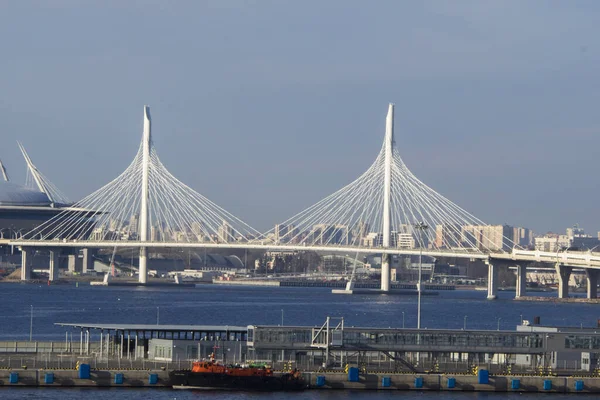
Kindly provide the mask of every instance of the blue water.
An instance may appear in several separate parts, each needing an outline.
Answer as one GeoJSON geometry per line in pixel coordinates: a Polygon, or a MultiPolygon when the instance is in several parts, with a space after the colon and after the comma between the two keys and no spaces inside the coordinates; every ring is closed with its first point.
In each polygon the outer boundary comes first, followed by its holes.
{"type": "MultiPolygon", "coordinates": [[[[119,323],[156,324],[158,315],[160,324],[236,325],[261,324],[278,325],[283,321],[284,325],[322,325],[327,316],[344,316],[346,326],[402,327],[404,314],[404,327],[416,327],[417,298],[413,296],[368,295],[348,296],[331,294],[330,288],[314,288],[229,287],[206,285],[197,288],[135,287],[102,287],[63,285],[0,284],[2,303],[0,310],[0,340],[27,340],[29,336],[31,309],[33,305],[33,339],[42,341],[51,340],[64,340],[66,332],[80,332],[53,325],[57,322],[72,323],[119,323]]],[[[500,292],[499,300],[487,301],[485,291],[440,291],[438,296],[422,296],[422,327],[463,329],[466,315],[466,329],[498,329],[514,330],[522,318],[531,320],[539,315],[543,325],[594,327],[600,315],[598,305],[587,304],[515,301],[513,292],[500,292]]],[[[401,396],[407,399],[509,399],[540,398],[543,394],[389,392],[313,391],[295,394],[268,394],[172,391],[159,389],[122,389],[0,388],[0,399],[80,399],[84,397],[99,399],[125,398],[130,399],[250,399],[257,398],[281,399],[359,399],[375,397],[379,399],[401,396]]],[[[553,395],[552,399],[564,399],[564,395],[553,395]]],[[[577,395],[578,398],[593,398],[585,395],[577,395]]]]}
{"type": "MultiPolygon", "coordinates": [[[[29,337],[31,306],[33,306],[33,340],[63,340],[66,329],[52,325],[56,322],[157,324],[157,313],[161,324],[234,325],[263,324],[274,325],[281,324],[282,316],[284,325],[322,325],[327,316],[344,316],[346,326],[402,327],[404,314],[404,327],[416,327],[417,296],[375,295],[359,295],[355,296],[333,295],[329,288],[227,287],[212,285],[204,285],[197,288],[135,287],[94,287],[87,285],[46,285],[0,284],[2,299],[0,311],[0,340],[23,340],[29,337]]],[[[598,305],[590,304],[515,301],[513,292],[500,292],[499,300],[487,301],[485,291],[440,291],[438,296],[422,296],[422,327],[463,329],[466,320],[467,329],[498,329],[514,330],[522,318],[531,320],[540,315],[542,324],[547,325],[594,327],[600,315],[598,305]]]]}

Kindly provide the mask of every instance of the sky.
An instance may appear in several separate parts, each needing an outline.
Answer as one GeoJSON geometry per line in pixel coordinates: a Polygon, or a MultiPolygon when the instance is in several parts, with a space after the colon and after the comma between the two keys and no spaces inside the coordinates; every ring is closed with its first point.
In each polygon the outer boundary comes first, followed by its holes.
{"type": "Polygon", "coordinates": [[[143,104],[150,104],[153,121],[153,140],[163,163],[177,178],[259,230],[266,230],[354,180],[372,164],[382,144],[388,102],[396,103],[395,142],[406,165],[423,182],[487,223],[530,227],[537,232],[561,231],[578,222],[590,234],[600,231],[598,160],[600,137],[600,1],[461,0],[450,1],[261,0],[145,1],[0,0],[0,155],[13,181],[24,183],[25,167],[15,141],[21,141],[38,168],[72,199],[78,200],[115,178],[131,163],[141,139],[143,104]]]}

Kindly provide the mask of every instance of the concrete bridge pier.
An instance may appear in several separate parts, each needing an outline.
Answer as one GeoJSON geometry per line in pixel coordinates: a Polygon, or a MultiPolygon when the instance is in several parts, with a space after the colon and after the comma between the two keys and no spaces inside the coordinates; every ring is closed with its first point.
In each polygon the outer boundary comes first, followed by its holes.
{"type": "Polygon", "coordinates": [[[522,265],[517,265],[517,270],[516,289],[516,293],[515,297],[518,298],[522,297],[526,295],[526,264],[520,264],[522,265]]]}
{"type": "Polygon", "coordinates": [[[556,271],[559,282],[558,293],[558,298],[569,298],[569,290],[568,286],[571,272],[573,267],[562,265],[558,263],[555,266],[556,271]]]}
{"type": "Polygon", "coordinates": [[[54,281],[59,279],[59,260],[60,250],[56,249],[52,250],[50,250],[49,259],[49,281],[54,281]]]}
{"type": "Polygon", "coordinates": [[[487,300],[493,300],[497,298],[498,288],[498,267],[490,262],[488,262],[488,291],[487,300]]]}
{"type": "Polygon", "coordinates": [[[89,270],[90,271],[94,269],[93,256],[92,258],[93,252],[93,250],[85,248],[82,251],[83,258],[82,263],[82,271],[81,269],[82,274],[86,274],[89,270]]]}
{"type": "Polygon", "coordinates": [[[79,270],[77,260],[77,255],[75,254],[68,254],[68,270],[70,273],[79,272],[79,270]]]}
{"type": "Polygon", "coordinates": [[[33,264],[34,249],[30,248],[25,248],[21,248],[21,280],[26,281],[31,279],[32,264],[33,264]]]}
{"type": "Polygon", "coordinates": [[[595,269],[586,268],[587,288],[587,299],[594,299],[598,297],[597,295],[598,291],[597,287],[598,283],[598,278],[600,271],[595,269]]]}
{"type": "Polygon", "coordinates": [[[380,290],[385,292],[389,292],[390,288],[390,255],[388,254],[384,254],[382,255],[381,278],[381,286],[380,290]]]}

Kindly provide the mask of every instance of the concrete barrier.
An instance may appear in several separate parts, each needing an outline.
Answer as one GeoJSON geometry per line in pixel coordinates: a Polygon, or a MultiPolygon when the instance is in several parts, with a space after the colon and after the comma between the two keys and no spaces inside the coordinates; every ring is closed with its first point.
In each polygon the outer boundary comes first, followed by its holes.
{"type": "Polygon", "coordinates": [[[10,370],[0,370],[0,386],[6,386],[10,385],[9,380],[10,372],[18,372],[19,378],[17,383],[11,386],[60,386],[67,387],[71,386],[104,387],[161,387],[170,386],[168,374],[168,371],[121,370],[92,370],[89,379],[79,379],[77,370],[54,370],[50,371],[54,374],[54,379],[52,383],[46,383],[44,378],[47,371],[43,370],[17,370],[14,369],[10,370]],[[123,383],[119,384],[115,383],[115,378],[116,374],[123,374],[123,383]],[[155,374],[158,378],[157,383],[150,383],[150,374],[155,374]]]}
{"type": "MultiPolygon", "coordinates": [[[[413,374],[376,373],[360,373],[357,382],[348,381],[348,374],[343,372],[316,372],[302,374],[311,389],[319,390],[336,389],[361,390],[409,390],[432,391],[460,391],[519,392],[533,393],[537,392],[556,393],[600,393],[600,377],[559,377],[537,376],[513,376],[491,375],[487,384],[478,384],[478,377],[473,375],[413,374]],[[317,376],[325,377],[323,386],[317,385],[317,376]],[[544,389],[544,381],[551,381],[551,389],[544,389]],[[448,387],[448,378],[454,378],[454,387],[448,387]],[[513,389],[512,380],[519,380],[518,389],[513,389]],[[422,387],[418,388],[417,382],[422,383],[422,387]]],[[[79,379],[77,370],[57,370],[8,369],[0,371],[0,386],[6,386],[111,387],[170,387],[168,371],[158,370],[92,370],[89,379],[79,379]],[[11,384],[9,379],[11,371],[18,373],[18,382],[11,384]],[[45,376],[48,371],[54,374],[53,383],[46,383],[45,376]],[[116,374],[122,374],[122,383],[116,383],[119,379],[115,380],[116,374]],[[157,377],[156,383],[152,383],[151,374],[157,377]]]]}
{"type": "Polygon", "coordinates": [[[371,373],[361,373],[358,382],[348,382],[347,374],[334,372],[321,373],[306,373],[305,376],[311,388],[317,389],[384,390],[412,390],[435,391],[479,391],[498,392],[561,393],[600,393],[600,377],[571,377],[537,376],[524,376],[516,375],[512,376],[490,375],[487,385],[478,383],[478,377],[473,375],[413,374],[371,373]],[[316,375],[325,376],[325,385],[316,387],[316,375]],[[415,387],[416,378],[422,378],[422,388],[415,387]],[[544,381],[551,381],[551,389],[544,389],[544,381]],[[454,378],[454,387],[448,387],[448,378],[454,378]],[[519,380],[518,389],[513,389],[513,380],[519,380]],[[576,381],[582,381],[583,386],[578,390],[576,381]],[[384,376],[389,383],[389,386],[383,386],[384,376]]]}

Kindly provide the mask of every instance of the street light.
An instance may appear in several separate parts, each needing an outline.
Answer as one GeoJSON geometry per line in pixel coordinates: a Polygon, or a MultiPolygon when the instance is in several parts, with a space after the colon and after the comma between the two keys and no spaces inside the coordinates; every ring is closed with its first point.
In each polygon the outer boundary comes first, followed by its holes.
{"type": "Polygon", "coordinates": [[[281,326],[285,325],[284,324],[284,311],[285,310],[281,309],[281,326]]]}
{"type": "Polygon", "coordinates": [[[500,323],[501,319],[499,316],[497,319],[497,329],[499,332],[500,328],[500,323]]]}
{"type": "Polygon", "coordinates": [[[467,315],[465,315],[464,318],[464,323],[463,330],[466,330],[467,319],[467,315]]]}
{"type": "Polygon", "coordinates": [[[405,326],[405,312],[402,312],[402,327],[404,330],[405,326]]]}
{"type": "Polygon", "coordinates": [[[29,339],[30,343],[32,341],[33,323],[33,305],[30,305],[30,332],[29,339]]]}
{"type": "Polygon", "coordinates": [[[418,300],[417,321],[417,329],[420,329],[421,325],[421,296],[422,266],[422,261],[423,239],[422,235],[424,231],[428,229],[428,226],[423,222],[419,222],[413,226],[414,228],[419,231],[419,246],[420,250],[419,255],[418,283],[417,285],[418,295],[418,300]]]}
{"type": "Polygon", "coordinates": [[[157,307],[156,321],[156,325],[159,325],[159,308],[157,305],[156,309],[157,307]]]}

